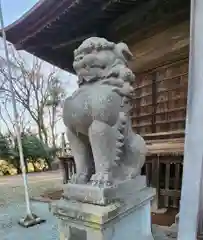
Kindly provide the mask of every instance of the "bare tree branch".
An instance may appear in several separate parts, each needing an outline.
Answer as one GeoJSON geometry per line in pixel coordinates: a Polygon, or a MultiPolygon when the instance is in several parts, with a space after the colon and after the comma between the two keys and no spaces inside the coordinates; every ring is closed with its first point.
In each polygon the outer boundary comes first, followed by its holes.
{"type": "MultiPolygon", "coordinates": [[[[49,128],[51,131],[52,145],[55,146],[56,144],[55,140],[56,136],[55,129],[56,124],[60,117],[57,110],[60,108],[60,104],[61,100],[64,96],[64,92],[60,81],[57,76],[58,72],[54,67],[45,75],[43,62],[37,58],[33,58],[31,66],[28,65],[23,57],[17,52],[12,48],[8,50],[10,51],[12,71],[13,79],[12,78],[14,90],[18,104],[20,104],[23,110],[19,117],[22,126],[22,130],[25,130],[30,123],[25,121],[25,116],[28,115],[33,122],[37,125],[39,138],[47,144],[49,136],[47,126],[47,122],[45,118],[46,113],[48,113],[49,128]]],[[[7,71],[5,67],[6,63],[4,59],[0,57],[0,98],[6,99],[10,99],[11,95],[9,84],[9,80],[7,71]]],[[[3,119],[0,112],[0,117],[3,119]]]]}

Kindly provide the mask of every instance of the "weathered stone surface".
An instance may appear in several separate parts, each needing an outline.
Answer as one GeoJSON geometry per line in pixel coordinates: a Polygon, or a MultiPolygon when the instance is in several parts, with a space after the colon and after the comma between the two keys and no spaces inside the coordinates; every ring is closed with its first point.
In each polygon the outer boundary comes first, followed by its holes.
{"type": "Polygon", "coordinates": [[[150,203],[155,194],[154,190],[149,188],[145,188],[139,191],[135,191],[134,194],[126,195],[126,197],[120,201],[104,206],[100,206],[93,204],[82,203],[78,201],[70,200],[65,199],[61,200],[52,207],[53,212],[59,220],[59,229],[68,240],[70,236],[70,228],[78,228],[80,233],[82,234],[82,231],[87,233],[87,240],[99,239],[104,240],[119,240],[123,239],[134,240],[135,235],[139,240],[144,239],[149,240],[153,239],[151,232],[151,226],[150,203]]]}
{"type": "Polygon", "coordinates": [[[69,240],[87,240],[87,232],[84,230],[79,229],[79,228],[74,227],[70,227],[69,230],[69,240]]]}
{"type": "Polygon", "coordinates": [[[130,194],[132,194],[132,192],[136,192],[146,187],[146,177],[144,176],[138,176],[134,179],[131,179],[119,182],[113,186],[100,187],[98,186],[92,186],[91,184],[87,185],[77,184],[67,184],[65,188],[64,189],[64,195],[63,193],[64,198],[69,199],[74,199],[83,202],[95,204],[100,205],[106,205],[115,201],[123,199],[130,194]]]}
{"type": "Polygon", "coordinates": [[[147,150],[145,142],[141,136],[133,132],[129,113],[131,109],[130,101],[133,91],[132,83],[136,80],[133,73],[128,67],[128,61],[133,57],[126,44],[122,43],[117,44],[110,42],[103,38],[93,37],[84,41],[74,53],[74,61],[73,65],[79,80],[79,88],[72,96],[67,98],[64,105],[63,114],[63,119],[66,126],[72,152],[76,165],[77,172],[70,181],[74,184],[86,184],[90,182],[96,187],[113,185],[117,181],[123,181],[129,179],[134,178],[140,174],[141,169],[145,162],[145,157],[147,150]]]}
{"type": "Polygon", "coordinates": [[[126,44],[122,43],[117,44],[110,42],[103,38],[92,37],[84,41],[74,53],[74,61],[73,65],[79,79],[79,89],[70,97],[66,99],[63,112],[63,119],[66,126],[72,152],[76,165],[76,173],[65,187],[63,198],[57,203],[53,205],[52,211],[59,219],[59,230],[64,239],[73,240],[96,240],[124,240],[122,239],[134,240],[135,237],[141,240],[152,240],[151,225],[151,201],[155,194],[154,190],[146,187],[146,178],[140,175],[143,164],[144,166],[147,149],[144,139],[139,135],[133,132],[129,113],[131,109],[130,100],[133,90],[132,84],[135,79],[133,72],[128,67],[128,61],[133,57],[126,44]]]}

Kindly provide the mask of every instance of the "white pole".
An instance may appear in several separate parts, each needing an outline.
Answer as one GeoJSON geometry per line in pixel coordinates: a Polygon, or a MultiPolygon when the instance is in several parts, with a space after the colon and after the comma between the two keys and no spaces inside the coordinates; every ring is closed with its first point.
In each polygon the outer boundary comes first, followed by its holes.
{"type": "Polygon", "coordinates": [[[2,9],[2,5],[1,0],[0,1],[0,16],[1,28],[3,40],[4,47],[5,51],[5,55],[7,63],[8,73],[9,82],[9,86],[12,98],[13,111],[15,124],[14,125],[16,135],[17,139],[21,167],[25,193],[25,199],[26,205],[27,215],[30,216],[32,215],[31,211],[29,195],[28,190],[27,178],[24,160],[22,145],[21,138],[21,133],[18,116],[20,116],[18,114],[16,102],[15,93],[13,85],[13,81],[10,63],[8,49],[6,40],[6,36],[4,26],[3,14],[2,9]]]}
{"type": "Polygon", "coordinates": [[[202,108],[203,100],[203,33],[202,29],[203,23],[203,0],[191,0],[191,4],[190,47],[189,79],[188,88],[187,116],[186,123],[185,145],[184,154],[184,165],[181,198],[180,207],[178,240],[197,240],[196,236],[198,227],[199,205],[200,201],[203,173],[203,128],[202,130],[203,122],[203,112],[202,108]]]}

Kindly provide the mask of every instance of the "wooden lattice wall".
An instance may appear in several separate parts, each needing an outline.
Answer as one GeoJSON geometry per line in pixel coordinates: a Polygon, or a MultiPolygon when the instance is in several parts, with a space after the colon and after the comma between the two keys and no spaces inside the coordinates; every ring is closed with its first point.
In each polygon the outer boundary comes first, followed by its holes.
{"type": "Polygon", "coordinates": [[[187,99],[188,70],[188,58],[171,64],[163,66],[154,70],[136,74],[136,80],[134,86],[135,89],[133,101],[132,122],[134,130],[142,135],[154,133],[184,130],[185,126],[186,107],[187,99]]]}

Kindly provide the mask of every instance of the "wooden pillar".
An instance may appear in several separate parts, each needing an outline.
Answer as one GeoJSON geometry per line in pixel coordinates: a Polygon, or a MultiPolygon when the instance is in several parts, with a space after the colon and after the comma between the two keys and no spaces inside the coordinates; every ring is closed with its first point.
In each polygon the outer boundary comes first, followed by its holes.
{"type": "Polygon", "coordinates": [[[203,33],[202,29],[203,23],[203,0],[191,0],[191,31],[190,54],[189,74],[188,93],[188,98],[185,141],[184,162],[182,189],[180,206],[179,225],[178,240],[196,240],[196,236],[198,227],[198,221],[199,207],[201,192],[201,185],[203,174],[202,168],[203,158],[203,106],[202,108],[203,102],[203,33]]]}
{"type": "Polygon", "coordinates": [[[61,152],[61,156],[64,157],[66,155],[66,151],[65,146],[66,148],[65,137],[65,133],[62,133],[61,140],[61,150],[62,148],[61,152]]]}
{"type": "Polygon", "coordinates": [[[156,120],[157,104],[157,85],[156,87],[157,82],[156,84],[157,78],[157,72],[154,72],[152,76],[152,133],[155,133],[156,131],[156,120]]]}

